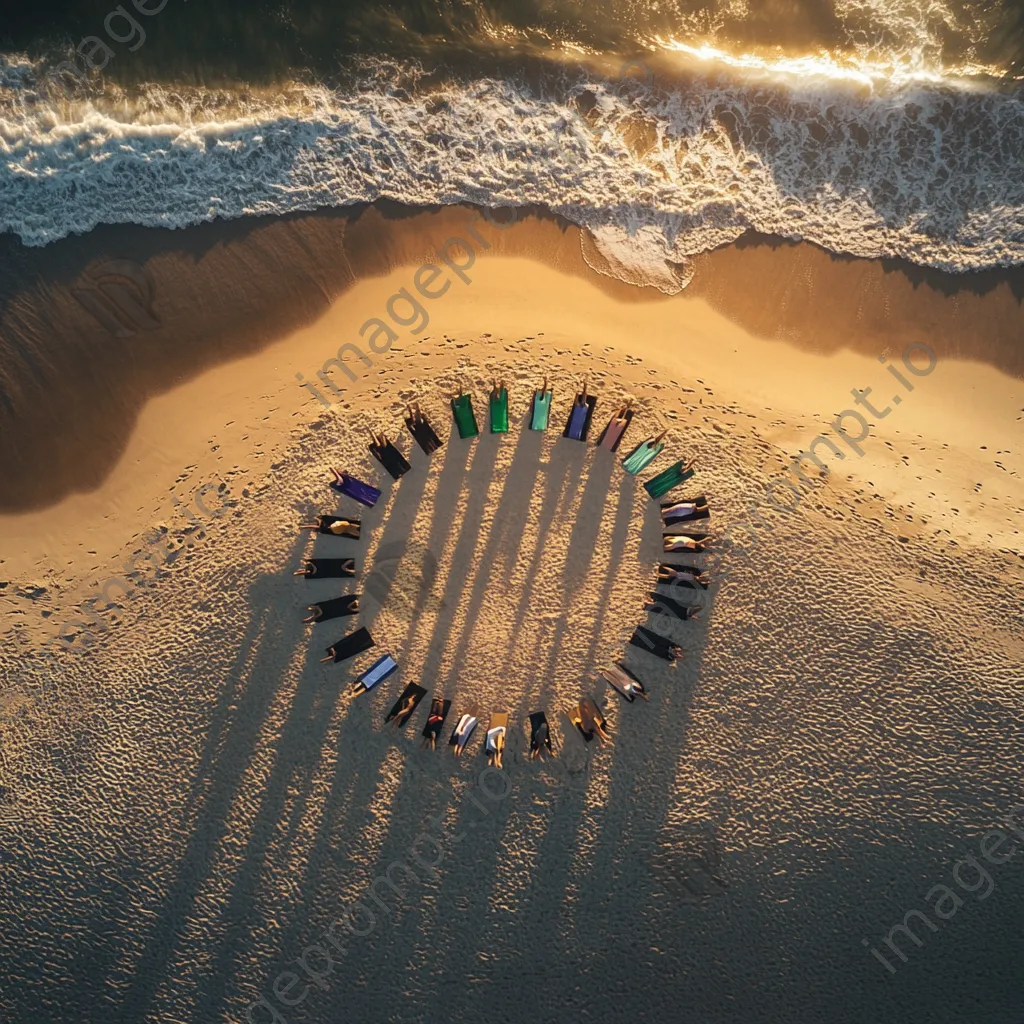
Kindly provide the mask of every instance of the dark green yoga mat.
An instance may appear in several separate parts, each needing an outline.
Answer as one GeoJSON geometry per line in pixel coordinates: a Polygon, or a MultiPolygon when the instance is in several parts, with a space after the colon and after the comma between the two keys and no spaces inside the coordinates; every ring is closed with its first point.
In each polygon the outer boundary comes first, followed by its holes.
{"type": "Polygon", "coordinates": [[[509,431],[508,391],[502,386],[497,397],[491,394],[490,399],[490,433],[504,433],[509,431]]]}
{"type": "Polygon", "coordinates": [[[471,396],[466,394],[452,399],[451,404],[454,420],[460,438],[464,439],[478,436],[479,432],[472,406],[471,396]]]}
{"type": "Polygon", "coordinates": [[[644,486],[651,498],[658,498],[685,481],[691,478],[695,473],[692,469],[683,471],[684,464],[681,460],[646,482],[644,486]]]}

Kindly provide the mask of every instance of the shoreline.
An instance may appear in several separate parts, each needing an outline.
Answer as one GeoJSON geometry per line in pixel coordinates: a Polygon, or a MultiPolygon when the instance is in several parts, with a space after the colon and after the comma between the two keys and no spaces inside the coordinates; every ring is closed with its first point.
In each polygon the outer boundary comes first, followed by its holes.
{"type": "MultiPolygon", "coordinates": [[[[490,336],[482,301],[493,299],[525,338],[537,331],[522,307],[534,287],[572,291],[581,312],[596,303],[621,325],[635,356],[679,361],[684,374],[728,381],[750,400],[787,405],[795,419],[764,427],[765,439],[791,458],[844,409],[858,409],[856,391],[878,383],[878,363],[894,348],[926,344],[943,365],[920,427],[971,389],[991,395],[990,408],[975,408],[963,430],[963,445],[985,446],[989,427],[1012,410],[1024,348],[1008,341],[1023,313],[1024,270],[971,282],[827,254],[811,245],[756,238],[698,258],[690,287],[675,297],[635,287],[596,272],[582,259],[580,231],[557,217],[527,215],[504,227],[505,214],[454,206],[423,212],[387,205],[170,231],[112,229],[58,248],[50,279],[5,298],[0,316],[0,350],[7,368],[0,451],[4,531],[15,553],[4,552],[3,578],[25,580],[38,568],[67,566],[74,578],[102,573],[121,551],[138,554],[144,538],[183,524],[181,508],[218,489],[239,493],[255,486],[260,467],[327,409],[344,410],[397,358],[408,358],[422,342],[465,347],[471,335],[490,336]],[[76,297],[84,282],[132,332],[116,338],[76,297]],[[96,277],[94,268],[131,257],[145,275],[96,277]],[[29,352],[46,368],[47,386],[17,375],[29,352]],[[10,424],[18,394],[37,398],[19,422],[10,424]],[[961,329],[967,319],[975,326],[968,344],[961,329]],[[699,353],[693,349],[691,325],[701,336],[699,353]],[[514,274],[534,284],[508,287],[514,274]],[[930,318],[911,330],[922,307],[930,318]],[[75,536],[58,525],[76,522],[75,536]]],[[[898,474],[899,462],[875,470],[904,505],[927,500],[927,492],[898,474]]],[[[1017,453],[999,453],[994,473],[1024,473],[1017,453]]],[[[965,481],[951,507],[977,506],[965,481]]],[[[578,347],[580,329],[561,323],[563,341],[578,347]]],[[[1003,546],[1019,547],[1002,524],[1003,546]]],[[[873,437],[882,423],[869,415],[873,437]]],[[[601,331],[600,317],[583,331],[601,331]]]]}

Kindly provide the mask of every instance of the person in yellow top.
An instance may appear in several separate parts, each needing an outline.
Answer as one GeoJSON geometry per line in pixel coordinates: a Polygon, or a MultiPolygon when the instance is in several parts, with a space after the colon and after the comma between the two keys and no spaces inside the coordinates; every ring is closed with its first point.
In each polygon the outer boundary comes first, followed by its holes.
{"type": "Polygon", "coordinates": [[[360,539],[360,530],[361,524],[360,520],[354,520],[325,515],[317,516],[316,522],[304,524],[298,528],[302,530],[307,529],[317,531],[323,534],[331,534],[337,536],[344,536],[356,539],[360,539]]]}

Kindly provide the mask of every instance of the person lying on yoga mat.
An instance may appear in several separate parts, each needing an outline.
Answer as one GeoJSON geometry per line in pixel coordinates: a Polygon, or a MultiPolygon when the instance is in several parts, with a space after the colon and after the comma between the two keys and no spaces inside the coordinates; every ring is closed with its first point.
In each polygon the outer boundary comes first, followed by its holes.
{"type": "Polygon", "coordinates": [[[453,417],[460,439],[466,439],[478,436],[479,431],[472,405],[471,395],[461,392],[451,398],[451,406],[453,417]]]}
{"type": "Polygon", "coordinates": [[[300,530],[315,530],[323,534],[331,534],[337,536],[346,536],[355,539],[360,539],[361,520],[348,519],[325,515],[320,515],[315,523],[304,524],[299,527],[300,530]]]}
{"type": "Polygon", "coordinates": [[[355,478],[346,472],[333,468],[331,469],[336,479],[329,484],[333,489],[347,496],[368,507],[373,507],[379,499],[382,492],[378,489],[355,478]]]}
{"type": "Polygon", "coordinates": [[[442,443],[433,429],[426,414],[422,412],[418,403],[406,407],[405,425],[425,454],[430,455],[441,447],[442,443]]]}
{"type": "Polygon", "coordinates": [[[596,397],[588,395],[587,382],[584,381],[582,390],[575,395],[564,434],[568,438],[585,442],[596,399],[596,397]]]}
{"type": "Polygon", "coordinates": [[[691,460],[684,464],[682,459],[644,483],[644,488],[652,498],[658,498],[690,478],[694,475],[695,460],[691,460]]]}
{"type": "Polygon", "coordinates": [[[502,758],[505,745],[508,715],[503,713],[492,715],[490,726],[486,734],[485,747],[489,765],[498,768],[502,768],[502,758]]]}
{"type": "Polygon", "coordinates": [[[350,697],[356,697],[372,689],[398,670],[398,664],[390,654],[385,654],[368,668],[350,687],[350,697]]]}
{"type": "Polygon", "coordinates": [[[349,659],[375,646],[375,642],[366,627],[361,627],[353,633],[347,635],[327,648],[327,656],[321,659],[321,663],[331,661],[335,663],[349,659]]]}
{"type": "Polygon", "coordinates": [[[451,705],[451,701],[440,698],[433,698],[426,723],[422,733],[423,739],[422,747],[429,745],[431,750],[436,749],[436,742],[441,733],[443,725],[451,705]]]}
{"type": "Polygon", "coordinates": [[[326,600],[306,607],[312,613],[302,621],[306,624],[325,621],[354,614],[359,611],[359,600],[358,595],[345,595],[337,598],[326,600]]]}
{"type": "Polygon", "coordinates": [[[535,712],[528,717],[531,725],[530,758],[535,759],[539,758],[545,753],[554,754],[550,733],[549,723],[544,712],[535,712]]]}
{"type": "Polygon", "coordinates": [[[390,724],[397,729],[403,728],[416,709],[421,699],[427,693],[426,689],[410,682],[388,713],[385,719],[385,724],[390,724]]]}
{"type": "Polygon", "coordinates": [[[647,651],[664,660],[672,662],[683,656],[683,649],[677,644],[658,634],[643,625],[637,626],[629,642],[632,645],[647,651]]]}
{"type": "Polygon", "coordinates": [[[707,572],[697,567],[686,566],[667,563],[660,563],[658,571],[658,583],[676,585],[696,589],[696,585],[707,590],[710,580],[707,572]]]}
{"type": "Polygon", "coordinates": [[[596,736],[605,741],[611,741],[611,736],[606,727],[606,721],[592,698],[587,697],[580,701],[575,709],[570,710],[569,715],[570,720],[580,732],[587,744],[596,736]]]}
{"type": "Polygon", "coordinates": [[[490,430],[491,434],[509,432],[509,411],[508,406],[509,398],[507,388],[504,381],[499,382],[495,379],[489,399],[490,423],[490,430]]]}
{"type": "Polygon", "coordinates": [[[647,702],[648,698],[644,687],[640,680],[621,664],[614,664],[602,670],[602,674],[607,682],[629,702],[633,703],[638,696],[647,702]]]}
{"type": "Polygon", "coordinates": [[[616,451],[634,415],[632,408],[632,399],[628,399],[626,403],[614,414],[597,442],[598,446],[610,451],[616,451]]]}
{"type": "Polygon", "coordinates": [[[461,716],[449,742],[454,748],[453,752],[456,757],[460,756],[476,727],[478,720],[475,714],[466,713],[461,716]]]}
{"type": "Polygon", "coordinates": [[[336,559],[327,559],[315,558],[305,560],[301,569],[294,571],[293,575],[309,578],[343,578],[352,577],[356,574],[354,558],[336,559]]]}
{"type": "Polygon", "coordinates": [[[547,430],[553,394],[552,390],[548,388],[547,377],[545,376],[542,387],[534,392],[529,429],[539,431],[547,430]]]}
{"type": "Polygon", "coordinates": [[[709,536],[695,537],[682,534],[663,534],[663,551],[671,552],[703,553],[711,542],[712,538],[709,536]]]}
{"type": "Polygon", "coordinates": [[[650,591],[644,605],[645,610],[657,614],[669,614],[682,621],[693,620],[699,620],[701,609],[692,607],[682,604],[671,598],[654,591],[650,591]]]}
{"type": "Polygon", "coordinates": [[[375,433],[370,431],[371,442],[369,446],[370,452],[392,478],[397,480],[411,469],[411,465],[400,452],[383,433],[375,433]]]}
{"type": "Polygon", "coordinates": [[[664,448],[663,439],[667,433],[667,429],[654,437],[644,441],[622,460],[622,465],[625,471],[631,475],[637,475],[658,456],[664,448]]]}
{"type": "Polygon", "coordinates": [[[709,518],[710,514],[706,497],[702,495],[691,501],[662,503],[661,512],[664,526],[669,526],[693,520],[709,518]]]}
{"type": "Polygon", "coordinates": [[[417,693],[414,691],[403,695],[398,702],[394,714],[389,717],[386,721],[394,723],[394,727],[398,727],[402,718],[411,714],[415,709],[417,701],[417,693]]]}

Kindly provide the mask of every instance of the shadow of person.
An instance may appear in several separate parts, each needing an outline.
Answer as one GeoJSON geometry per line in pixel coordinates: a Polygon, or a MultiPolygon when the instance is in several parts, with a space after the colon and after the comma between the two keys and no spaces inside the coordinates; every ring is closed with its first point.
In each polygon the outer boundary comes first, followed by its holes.
{"type": "MultiPolygon", "coordinates": [[[[235,643],[236,654],[228,666],[223,686],[214,707],[205,743],[194,770],[185,812],[190,824],[188,838],[175,863],[173,876],[163,888],[163,895],[147,922],[146,941],[136,961],[136,969],[111,1019],[137,1022],[147,1017],[206,888],[218,870],[217,850],[232,837],[232,817],[245,777],[245,770],[252,762],[269,721],[276,713],[281,679],[286,676],[295,651],[304,645],[306,629],[296,614],[281,616],[282,594],[292,589],[290,578],[279,574],[259,576],[239,606],[249,609],[244,633],[235,643]]],[[[273,775],[246,845],[247,859],[236,867],[234,890],[245,907],[234,906],[240,920],[249,912],[267,844],[277,825],[283,791],[279,775],[273,775]]],[[[295,705],[309,710],[316,703],[319,686],[309,674],[300,678],[295,705]]],[[[198,638],[195,642],[196,649],[215,649],[225,641],[223,637],[198,638]]],[[[219,635],[225,626],[218,617],[205,628],[219,635]]],[[[300,535],[293,544],[292,557],[297,558],[306,540],[300,535]]],[[[81,964],[83,972],[96,969],[95,961],[81,964]]],[[[106,948],[112,958],[118,954],[112,946],[106,948]]],[[[296,713],[293,708],[286,720],[293,721],[296,713]]],[[[289,758],[295,749],[286,745],[289,758]]]]}

